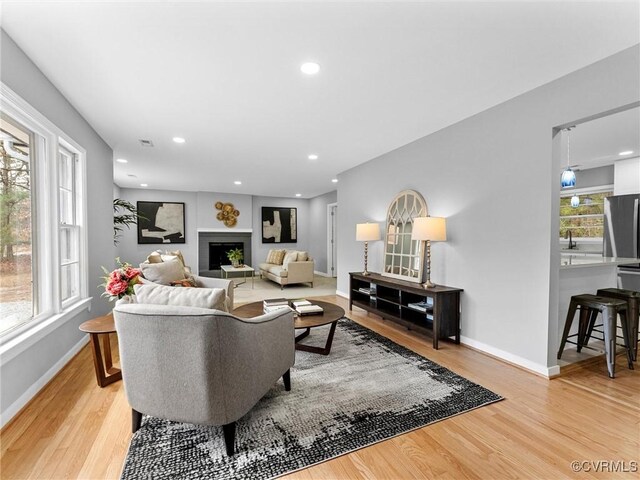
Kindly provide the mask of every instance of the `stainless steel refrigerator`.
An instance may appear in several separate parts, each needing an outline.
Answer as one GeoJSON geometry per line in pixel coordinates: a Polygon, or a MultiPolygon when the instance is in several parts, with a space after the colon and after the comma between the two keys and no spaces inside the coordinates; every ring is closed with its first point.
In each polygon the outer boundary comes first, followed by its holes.
{"type": "MultiPolygon", "coordinates": [[[[604,257],[615,257],[640,258],[640,194],[614,196],[604,199],[604,257]]],[[[618,283],[620,288],[640,291],[640,262],[628,265],[620,266],[618,270],[618,283]]]]}

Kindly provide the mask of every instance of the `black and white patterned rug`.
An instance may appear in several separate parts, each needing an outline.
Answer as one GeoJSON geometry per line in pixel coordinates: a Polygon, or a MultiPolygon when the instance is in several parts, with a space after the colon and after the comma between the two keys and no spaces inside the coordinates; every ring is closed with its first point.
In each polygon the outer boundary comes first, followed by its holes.
{"type": "MultiPolygon", "coordinates": [[[[141,427],[133,436],[122,473],[122,479],[268,479],[307,467],[455,415],[501,400],[500,396],[393,342],[345,318],[339,321],[330,356],[296,351],[296,363],[291,372],[292,391],[285,392],[281,379],[248,414],[237,422],[236,453],[232,458],[226,456],[222,428],[178,423],[145,416],[141,427]]],[[[326,329],[313,329],[305,343],[321,345],[326,338],[326,329]]]]}

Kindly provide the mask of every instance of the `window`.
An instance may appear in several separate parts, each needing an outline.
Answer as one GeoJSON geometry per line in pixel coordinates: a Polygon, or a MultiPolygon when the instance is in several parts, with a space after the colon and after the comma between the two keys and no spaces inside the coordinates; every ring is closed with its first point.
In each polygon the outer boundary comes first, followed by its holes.
{"type": "Polygon", "coordinates": [[[60,228],[59,232],[60,244],[60,267],[61,289],[61,299],[64,304],[79,296],[79,282],[80,274],[79,267],[80,255],[79,244],[80,228],[78,222],[77,193],[78,189],[76,183],[77,174],[76,167],[78,156],[63,147],[59,147],[59,178],[59,216],[60,228]]]}
{"type": "Polygon", "coordinates": [[[31,319],[36,311],[33,288],[32,195],[31,187],[32,183],[31,155],[33,133],[8,116],[2,115],[0,119],[0,334],[31,319]]]}
{"type": "Polygon", "coordinates": [[[0,83],[0,98],[3,108],[0,120],[0,345],[22,335],[29,336],[33,326],[46,321],[44,328],[71,317],[79,309],[89,306],[86,267],[86,208],[84,174],[85,151],[71,139],[4,85],[0,83]]]}
{"type": "Polygon", "coordinates": [[[578,189],[562,194],[560,201],[560,239],[567,238],[570,231],[573,238],[588,239],[602,239],[604,232],[604,198],[611,196],[613,193],[611,186],[606,186],[587,189],[578,189]],[[579,199],[579,204],[576,208],[571,205],[571,200],[574,195],[577,195],[579,199]]]}

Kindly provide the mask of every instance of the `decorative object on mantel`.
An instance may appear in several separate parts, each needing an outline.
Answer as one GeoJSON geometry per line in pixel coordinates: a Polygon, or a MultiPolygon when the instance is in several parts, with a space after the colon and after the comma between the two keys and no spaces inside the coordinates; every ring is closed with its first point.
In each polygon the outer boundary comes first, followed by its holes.
{"type": "Polygon", "coordinates": [[[106,276],[100,277],[105,281],[98,287],[103,287],[105,291],[100,295],[109,299],[109,301],[114,301],[134,294],[134,285],[140,283],[139,278],[141,274],[141,270],[133,267],[132,265],[126,262],[122,263],[119,257],[115,259],[119,267],[110,272],[103,266],[101,267],[106,276]]]}
{"type": "Polygon", "coordinates": [[[295,364],[291,369],[292,389],[287,393],[281,383],[276,384],[238,423],[238,448],[233,457],[226,456],[222,428],[167,421],[146,415],[143,419],[141,428],[133,435],[120,479],[158,478],[247,479],[262,480],[281,476],[433,423],[502,400],[501,396],[347,319],[338,320],[333,341],[333,351],[340,352],[339,379],[349,379],[336,382],[336,357],[297,351],[295,364]]]}
{"type": "Polygon", "coordinates": [[[422,283],[424,260],[424,250],[420,248],[420,241],[410,239],[413,227],[413,219],[417,217],[424,217],[428,215],[427,205],[421,194],[413,190],[405,190],[397,194],[390,204],[387,213],[387,218],[384,257],[384,268],[381,275],[417,283],[422,283]]]}
{"type": "Polygon", "coordinates": [[[378,223],[366,223],[362,224],[356,224],[356,241],[364,241],[364,268],[363,275],[368,275],[368,242],[380,240],[380,229],[378,223]]]}
{"type": "Polygon", "coordinates": [[[576,177],[575,172],[571,169],[570,162],[570,131],[576,126],[571,126],[562,130],[567,132],[567,167],[563,172],[561,176],[561,185],[562,189],[574,187],[576,186],[576,177]]]}
{"type": "Polygon", "coordinates": [[[262,243],[297,243],[297,208],[266,207],[262,207],[262,243]]]}
{"type": "Polygon", "coordinates": [[[243,251],[239,248],[235,248],[237,249],[233,249],[226,252],[227,258],[230,260],[233,267],[237,268],[240,266],[243,259],[243,251]]]}
{"type": "Polygon", "coordinates": [[[138,244],[185,243],[185,204],[182,202],[161,202],[137,201],[137,210],[139,214],[138,221],[138,244]]]}
{"type": "Polygon", "coordinates": [[[413,228],[411,236],[411,240],[417,240],[422,242],[426,242],[426,282],[422,285],[426,288],[432,288],[436,286],[430,280],[431,261],[430,244],[431,241],[446,241],[446,222],[445,218],[439,217],[418,217],[413,220],[413,228]]]}
{"type": "Polygon", "coordinates": [[[236,209],[232,203],[224,203],[219,201],[215,203],[216,210],[220,210],[219,211],[216,216],[217,220],[222,221],[225,226],[230,228],[235,226],[237,223],[237,218],[240,214],[239,210],[236,209]]]}

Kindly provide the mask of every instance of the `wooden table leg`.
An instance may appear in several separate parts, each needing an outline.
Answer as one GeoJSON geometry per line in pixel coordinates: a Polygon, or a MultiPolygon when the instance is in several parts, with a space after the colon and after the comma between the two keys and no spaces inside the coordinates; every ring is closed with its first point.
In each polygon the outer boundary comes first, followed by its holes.
{"type": "Polygon", "coordinates": [[[113,367],[112,362],[111,350],[109,340],[109,334],[104,334],[103,344],[104,350],[104,364],[99,340],[99,334],[91,333],[90,336],[90,342],[92,347],[94,364],[96,374],[97,382],[100,387],[103,387],[121,379],[122,375],[120,370],[113,367]]]}
{"type": "MultiPolygon", "coordinates": [[[[320,354],[323,355],[329,355],[332,345],[333,338],[338,320],[331,323],[331,327],[324,348],[312,346],[309,345],[296,343],[295,348],[297,350],[320,354]]],[[[307,329],[307,331],[297,337],[296,338],[296,342],[300,339],[306,337],[309,333],[310,329],[307,329]]]]}

